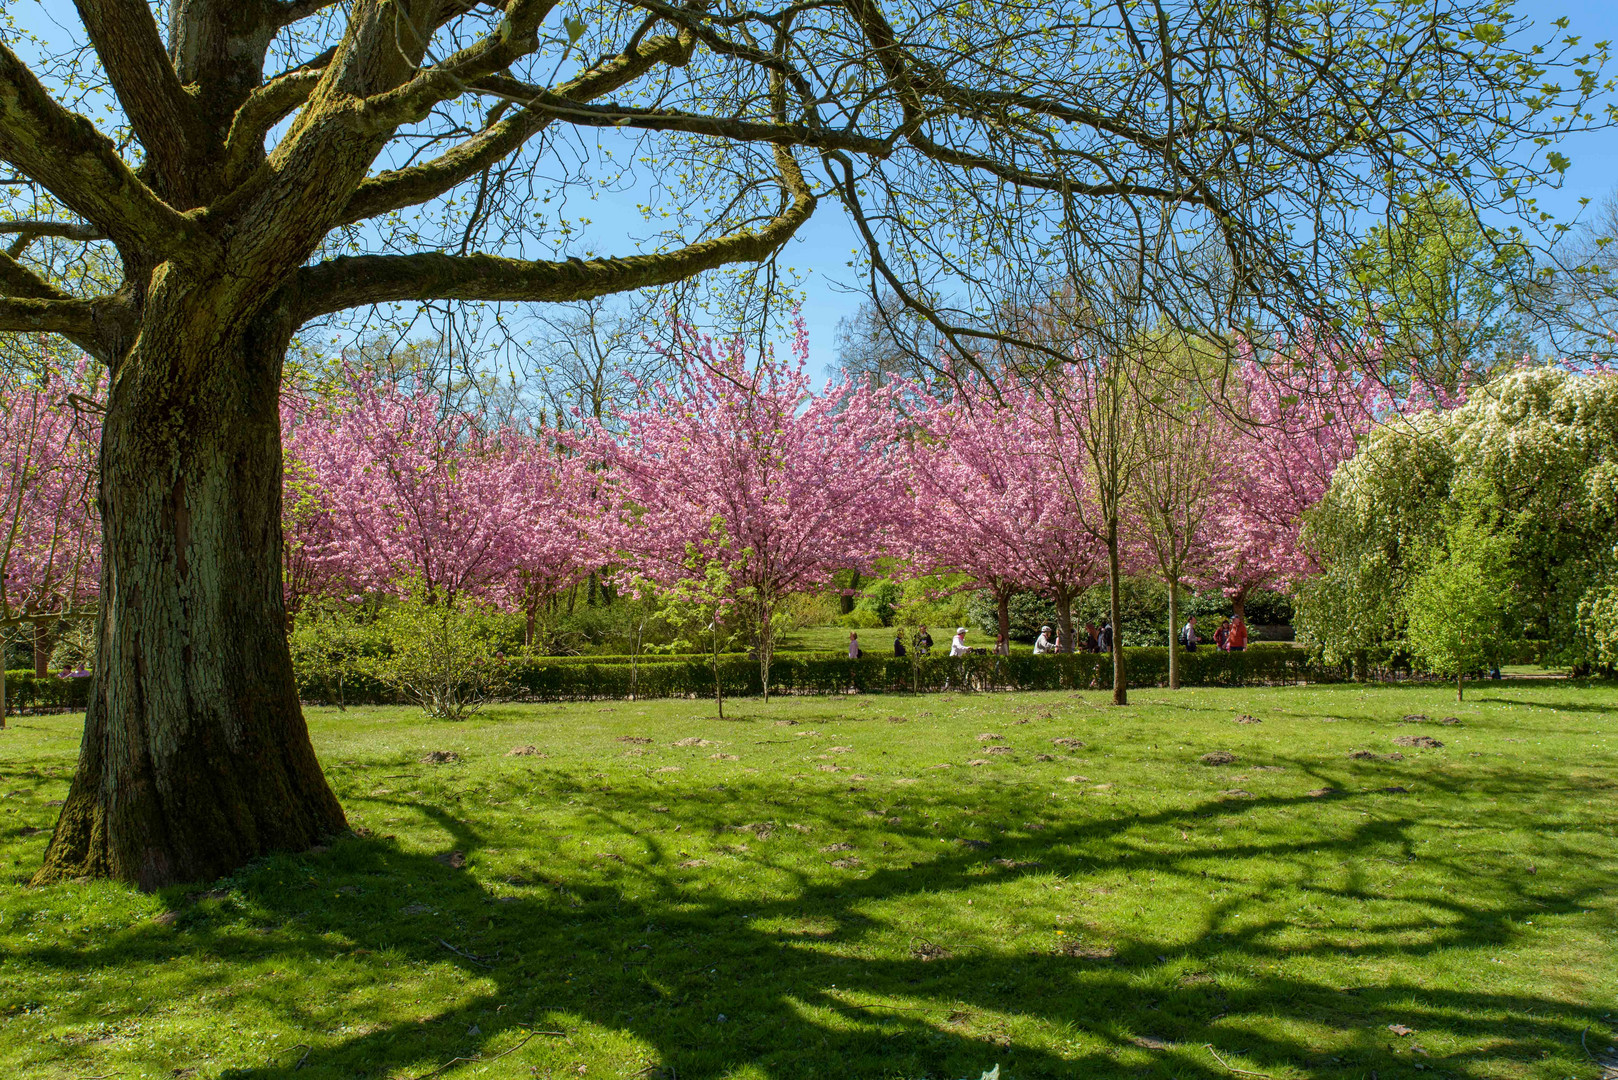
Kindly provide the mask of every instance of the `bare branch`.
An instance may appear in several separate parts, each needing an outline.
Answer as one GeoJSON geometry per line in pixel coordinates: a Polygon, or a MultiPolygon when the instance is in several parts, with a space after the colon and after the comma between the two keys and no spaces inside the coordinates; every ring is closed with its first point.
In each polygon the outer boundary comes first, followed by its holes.
{"type": "Polygon", "coordinates": [[[721,265],[767,259],[811,216],[817,201],[788,149],[776,149],[781,185],[791,200],[783,210],[759,229],[744,229],[668,252],[593,260],[531,261],[483,255],[457,256],[436,253],[390,256],[339,257],[305,269],[299,273],[298,292],[302,302],[295,313],[300,322],[328,313],[367,304],[433,300],[571,301],[676,282],[721,265]]]}
{"type": "Polygon", "coordinates": [[[25,219],[12,221],[0,221],[0,235],[14,233],[18,236],[5,250],[12,259],[17,259],[33,240],[45,237],[53,237],[84,242],[105,239],[105,234],[96,226],[85,223],[25,219]]]}
{"type": "MultiPolygon", "coordinates": [[[[477,134],[439,157],[416,166],[382,173],[359,184],[342,217],[347,224],[433,199],[502,159],[550,124],[556,114],[526,107],[477,134]]],[[[558,98],[581,103],[624,86],[661,63],[676,66],[685,63],[691,52],[691,37],[657,36],[643,40],[632,51],[608,58],[552,92],[558,98]]],[[[505,88],[516,96],[531,88],[508,78],[491,76],[476,84],[505,88]]],[[[523,101],[539,96],[536,88],[523,101]]]]}

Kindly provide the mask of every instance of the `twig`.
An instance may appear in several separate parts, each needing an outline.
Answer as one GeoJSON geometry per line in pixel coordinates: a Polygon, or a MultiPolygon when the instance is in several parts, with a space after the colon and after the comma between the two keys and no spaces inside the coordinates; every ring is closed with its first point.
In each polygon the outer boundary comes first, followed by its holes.
{"type": "Polygon", "coordinates": [[[445,1072],[457,1064],[472,1061],[494,1061],[509,1055],[519,1049],[537,1035],[544,1035],[566,1037],[563,1031],[543,1031],[530,1029],[527,1035],[516,1044],[504,1051],[489,1058],[484,1058],[480,1055],[456,1057],[428,1073],[415,1078],[413,1080],[428,1080],[445,1072]]]}
{"type": "Polygon", "coordinates": [[[1266,1080],[1274,1080],[1267,1074],[1237,1068],[1228,1064],[1214,1049],[1211,1044],[1203,1044],[1219,1063],[1231,1072],[1242,1075],[1260,1077],[1266,1080]]]}
{"type": "Polygon", "coordinates": [[[865,1009],[873,1008],[900,1011],[927,1011],[938,1006],[900,1006],[877,1003],[861,1004],[843,1002],[846,1007],[865,1009]]]}
{"type": "Polygon", "coordinates": [[[436,939],[440,945],[452,952],[482,966],[489,967],[494,966],[491,962],[485,959],[469,953],[455,947],[442,939],[436,939]]]}
{"type": "Polygon", "coordinates": [[[305,1044],[297,1044],[292,1049],[303,1047],[304,1053],[293,1067],[293,1071],[297,1071],[301,1069],[312,1052],[312,1048],[305,1044]]]}

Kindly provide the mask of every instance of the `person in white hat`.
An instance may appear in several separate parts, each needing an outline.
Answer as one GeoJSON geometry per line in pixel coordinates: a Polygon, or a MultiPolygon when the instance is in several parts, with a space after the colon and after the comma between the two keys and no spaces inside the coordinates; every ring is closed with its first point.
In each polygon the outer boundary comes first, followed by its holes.
{"type": "Polygon", "coordinates": [[[1051,627],[1047,626],[1041,627],[1041,632],[1034,645],[1034,652],[1037,656],[1055,652],[1057,646],[1050,640],[1051,627]]]}
{"type": "Polygon", "coordinates": [[[969,654],[970,650],[965,641],[967,631],[966,627],[958,627],[955,635],[952,641],[950,655],[954,657],[965,656],[969,654]]]}

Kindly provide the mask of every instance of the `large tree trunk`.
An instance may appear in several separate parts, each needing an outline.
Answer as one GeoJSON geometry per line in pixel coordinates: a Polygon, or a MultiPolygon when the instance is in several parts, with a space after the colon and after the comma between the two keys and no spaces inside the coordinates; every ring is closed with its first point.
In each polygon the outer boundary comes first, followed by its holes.
{"type": "Polygon", "coordinates": [[[78,767],[36,884],[85,875],[116,877],[148,890],[178,882],[214,879],[269,851],[304,849],[347,825],[315,757],[297,697],[286,639],[281,576],[281,459],[277,390],[289,333],[265,319],[232,318],[228,301],[176,287],[153,290],[136,344],[120,363],[111,384],[102,440],[100,488],[104,541],[96,668],[78,767]]]}
{"type": "Polygon", "coordinates": [[[1115,705],[1128,705],[1127,676],[1120,622],[1121,600],[1119,543],[1117,518],[1109,519],[1107,538],[1109,582],[1109,614],[1112,630],[1113,688],[1112,700],[1115,705]]]}
{"type": "Polygon", "coordinates": [[[1169,590],[1169,648],[1168,685],[1171,690],[1180,689],[1180,653],[1178,641],[1180,607],[1178,593],[1178,578],[1171,577],[1168,582],[1169,590]]]}
{"type": "Polygon", "coordinates": [[[1009,602],[1011,594],[1011,586],[1003,586],[996,590],[998,632],[1001,638],[1009,642],[1009,602]]]}

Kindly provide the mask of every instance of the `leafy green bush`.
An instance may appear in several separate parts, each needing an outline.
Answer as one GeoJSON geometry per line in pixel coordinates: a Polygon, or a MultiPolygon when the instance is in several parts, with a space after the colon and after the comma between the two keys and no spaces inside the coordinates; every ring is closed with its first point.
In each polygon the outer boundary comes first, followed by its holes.
{"type": "Polygon", "coordinates": [[[500,650],[507,637],[506,619],[475,602],[441,599],[431,603],[415,596],[383,609],[373,625],[382,647],[357,659],[354,666],[437,719],[462,720],[475,713],[488,701],[507,696],[513,669],[500,650]]]}
{"type": "Polygon", "coordinates": [[[40,679],[30,668],[5,671],[5,697],[7,712],[34,711],[81,711],[87,708],[91,678],[65,678],[50,674],[40,679]]]}

